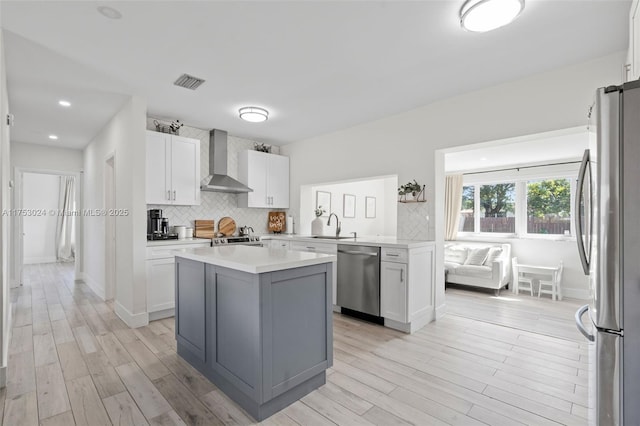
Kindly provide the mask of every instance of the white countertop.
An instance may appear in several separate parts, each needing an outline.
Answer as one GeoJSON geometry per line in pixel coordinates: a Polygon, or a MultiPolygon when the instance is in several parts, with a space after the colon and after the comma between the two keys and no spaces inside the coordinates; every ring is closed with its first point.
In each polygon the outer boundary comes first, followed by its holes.
{"type": "Polygon", "coordinates": [[[337,257],[333,255],[264,248],[256,246],[232,245],[232,246],[180,249],[174,251],[175,256],[241,271],[256,274],[307,266],[337,261],[337,257]]]}
{"type": "Polygon", "coordinates": [[[350,245],[368,245],[381,247],[404,248],[415,248],[433,245],[436,241],[420,240],[412,240],[398,239],[394,237],[370,236],[365,236],[354,238],[339,239],[323,238],[315,238],[311,236],[283,234],[271,234],[260,237],[264,240],[272,239],[290,241],[298,241],[322,243],[347,244],[350,245]]]}
{"type": "Polygon", "coordinates": [[[163,246],[174,245],[184,245],[206,243],[210,243],[211,239],[205,238],[188,238],[184,239],[159,240],[147,241],[147,247],[163,246]]]}

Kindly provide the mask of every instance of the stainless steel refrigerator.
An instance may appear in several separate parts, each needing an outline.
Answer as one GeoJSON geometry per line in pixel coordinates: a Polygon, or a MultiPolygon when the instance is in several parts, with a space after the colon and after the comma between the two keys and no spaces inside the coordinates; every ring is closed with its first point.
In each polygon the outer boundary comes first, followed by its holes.
{"type": "Polygon", "coordinates": [[[640,80],[619,86],[612,86],[598,89],[589,120],[589,149],[585,151],[578,179],[575,214],[579,253],[585,273],[589,276],[591,301],[576,312],[576,325],[584,336],[591,341],[590,401],[594,410],[590,412],[589,422],[598,426],[615,425],[640,425],[640,80]]]}

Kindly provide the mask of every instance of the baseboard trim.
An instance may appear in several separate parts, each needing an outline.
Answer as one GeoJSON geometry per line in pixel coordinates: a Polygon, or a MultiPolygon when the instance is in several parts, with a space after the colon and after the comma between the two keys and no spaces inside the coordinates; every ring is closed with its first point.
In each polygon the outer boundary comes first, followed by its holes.
{"type": "Polygon", "coordinates": [[[24,258],[23,264],[29,264],[50,263],[56,263],[58,259],[54,256],[48,256],[46,257],[36,257],[24,258]]]}
{"type": "Polygon", "coordinates": [[[147,312],[137,314],[133,314],[123,306],[117,301],[115,303],[115,312],[117,316],[121,319],[131,328],[135,328],[142,327],[148,325],[149,321],[149,316],[147,312]]]}
{"type": "Polygon", "coordinates": [[[446,313],[446,304],[444,303],[436,307],[435,312],[435,320],[437,320],[443,317],[446,313]]]}
{"type": "Polygon", "coordinates": [[[148,313],[148,319],[149,321],[153,321],[166,318],[173,317],[175,316],[175,308],[170,308],[168,309],[167,309],[151,312],[148,313]]]}
{"type": "Polygon", "coordinates": [[[95,280],[85,273],[81,273],[82,278],[80,280],[84,282],[93,292],[95,294],[102,300],[106,300],[105,292],[104,288],[100,284],[100,283],[95,280]]]}
{"type": "Polygon", "coordinates": [[[561,289],[563,297],[581,300],[590,300],[590,294],[589,290],[585,289],[581,289],[571,288],[562,287],[561,289]]]}
{"type": "Polygon", "coordinates": [[[0,367],[0,388],[5,388],[7,384],[7,366],[4,366],[0,367]]]}

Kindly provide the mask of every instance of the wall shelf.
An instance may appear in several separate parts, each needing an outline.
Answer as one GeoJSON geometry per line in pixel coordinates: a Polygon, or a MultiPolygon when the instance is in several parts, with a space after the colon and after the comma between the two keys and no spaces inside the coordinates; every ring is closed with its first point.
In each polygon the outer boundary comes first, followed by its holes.
{"type": "Polygon", "coordinates": [[[422,200],[398,200],[399,203],[425,203],[426,201],[426,199],[422,200]]]}

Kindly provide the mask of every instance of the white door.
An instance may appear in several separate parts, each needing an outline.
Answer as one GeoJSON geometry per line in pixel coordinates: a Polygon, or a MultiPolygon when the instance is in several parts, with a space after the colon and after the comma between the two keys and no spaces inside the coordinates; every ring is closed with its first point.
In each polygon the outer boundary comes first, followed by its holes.
{"type": "Polygon", "coordinates": [[[271,203],[269,206],[279,208],[289,208],[289,157],[277,155],[269,155],[268,185],[269,185],[268,189],[271,203]]]}
{"type": "Polygon", "coordinates": [[[170,146],[170,135],[157,132],[147,131],[146,148],[146,202],[149,204],[171,204],[170,164],[169,150],[170,146]]]}
{"type": "Polygon", "coordinates": [[[180,205],[200,205],[200,140],[187,138],[176,136],[172,136],[171,143],[171,182],[172,188],[171,193],[172,203],[180,205]]]}
{"type": "Polygon", "coordinates": [[[246,172],[247,176],[247,182],[242,182],[249,186],[254,191],[247,194],[247,207],[270,207],[267,189],[268,158],[269,154],[256,151],[247,151],[247,168],[246,172]]]}
{"type": "Polygon", "coordinates": [[[407,313],[407,264],[388,262],[381,262],[381,316],[393,320],[404,323],[408,322],[407,313]]]}

